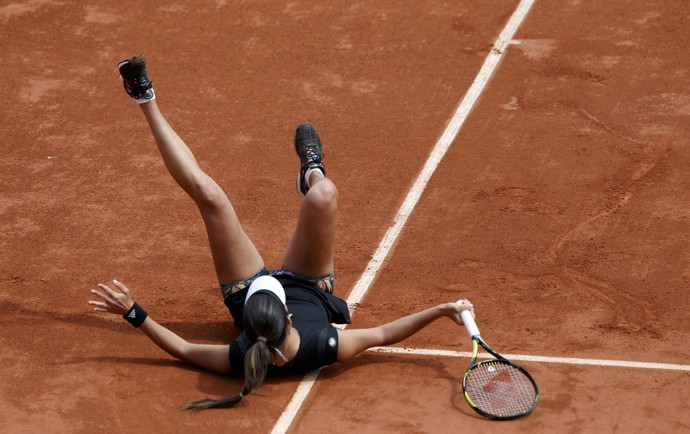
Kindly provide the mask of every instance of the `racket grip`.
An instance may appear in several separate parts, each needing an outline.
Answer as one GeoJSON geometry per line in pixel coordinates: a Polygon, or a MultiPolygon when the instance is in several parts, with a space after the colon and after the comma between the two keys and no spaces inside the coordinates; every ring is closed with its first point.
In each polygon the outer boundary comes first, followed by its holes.
{"type": "Polygon", "coordinates": [[[479,336],[480,334],[479,330],[473,317],[471,312],[467,310],[460,312],[461,318],[471,339],[475,336],[479,336]]]}

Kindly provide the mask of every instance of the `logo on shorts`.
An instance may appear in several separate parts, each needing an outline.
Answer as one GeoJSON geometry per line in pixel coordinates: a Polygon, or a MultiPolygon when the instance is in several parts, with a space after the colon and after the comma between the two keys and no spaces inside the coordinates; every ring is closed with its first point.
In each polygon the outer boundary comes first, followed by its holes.
{"type": "Polygon", "coordinates": [[[336,339],[333,337],[332,337],[328,339],[328,345],[333,348],[336,346],[336,339]]]}

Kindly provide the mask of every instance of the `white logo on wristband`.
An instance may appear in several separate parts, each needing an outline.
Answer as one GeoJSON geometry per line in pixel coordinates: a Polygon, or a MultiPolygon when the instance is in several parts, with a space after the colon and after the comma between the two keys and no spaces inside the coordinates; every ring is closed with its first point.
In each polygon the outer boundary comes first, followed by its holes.
{"type": "Polygon", "coordinates": [[[130,314],[129,313],[128,318],[133,319],[137,318],[136,317],[136,310],[132,310],[130,314]]]}

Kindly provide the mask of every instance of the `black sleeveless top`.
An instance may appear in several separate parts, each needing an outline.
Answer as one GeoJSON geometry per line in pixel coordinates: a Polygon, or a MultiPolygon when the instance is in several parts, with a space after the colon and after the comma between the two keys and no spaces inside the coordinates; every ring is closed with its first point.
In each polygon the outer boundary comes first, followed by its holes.
{"type": "MultiPolygon", "coordinates": [[[[293,326],[300,334],[300,343],[298,351],[294,359],[281,366],[273,366],[269,367],[268,375],[272,376],[302,374],[336,362],[338,349],[338,338],[337,329],[330,324],[347,324],[351,322],[347,302],[331,294],[323,292],[320,288],[306,281],[284,274],[275,274],[274,277],[278,279],[285,289],[287,309],[292,315],[293,326]]],[[[240,335],[230,346],[229,356],[233,375],[244,375],[244,356],[254,342],[250,341],[245,332],[240,335]]],[[[236,324],[241,323],[241,319],[236,319],[236,324]]]]}

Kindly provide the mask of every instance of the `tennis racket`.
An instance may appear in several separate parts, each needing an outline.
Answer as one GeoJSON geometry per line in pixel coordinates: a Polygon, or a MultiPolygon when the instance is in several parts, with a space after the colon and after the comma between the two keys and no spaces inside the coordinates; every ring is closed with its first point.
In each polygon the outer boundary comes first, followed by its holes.
{"type": "Polygon", "coordinates": [[[536,383],[530,374],[523,368],[502,356],[489,347],[482,339],[478,328],[470,311],[462,311],[461,318],[473,342],[472,356],[469,367],[464,375],[462,385],[465,398],[468,404],[481,415],[490,419],[499,420],[509,420],[531,414],[536,407],[539,399],[539,391],[536,383]],[[479,344],[496,359],[485,360],[478,363],[476,362],[479,344]]]}

